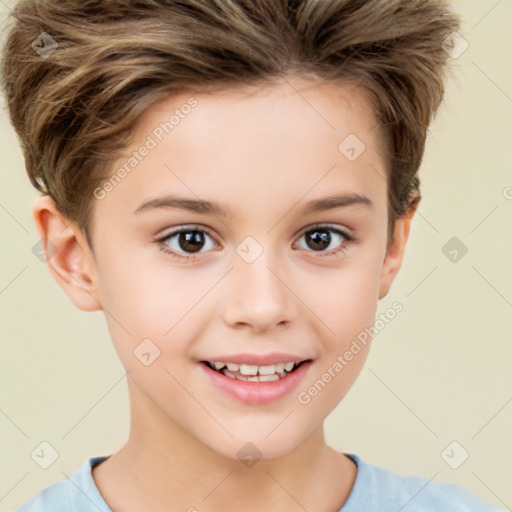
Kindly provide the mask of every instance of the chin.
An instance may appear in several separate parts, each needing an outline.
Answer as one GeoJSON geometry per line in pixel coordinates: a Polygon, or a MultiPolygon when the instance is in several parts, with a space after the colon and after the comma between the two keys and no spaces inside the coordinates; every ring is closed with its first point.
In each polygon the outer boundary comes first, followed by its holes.
{"type": "MultiPolygon", "coordinates": [[[[234,437],[232,438],[227,435],[223,436],[216,436],[216,439],[208,438],[203,441],[210,449],[223,456],[229,459],[240,461],[250,467],[255,464],[258,460],[271,459],[275,459],[286,455],[294,450],[300,443],[302,439],[297,434],[296,428],[293,435],[289,430],[285,429],[280,430],[281,427],[277,427],[272,433],[265,437],[273,429],[268,429],[267,433],[262,435],[260,431],[256,431],[252,432],[247,429],[240,435],[233,431],[228,429],[234,437]]],[[[277,422],[272,428],[276,428],[277,422]]]]}

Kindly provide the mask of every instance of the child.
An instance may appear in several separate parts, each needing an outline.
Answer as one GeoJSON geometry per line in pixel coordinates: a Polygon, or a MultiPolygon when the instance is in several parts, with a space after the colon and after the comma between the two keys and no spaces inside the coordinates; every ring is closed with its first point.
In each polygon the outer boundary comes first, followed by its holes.
{"type": "Polygon", "coordinates": [[[459,21],[442,0],[109,0],[27,0],[14,7],[14,25],[7,38],[3,58],[2,81],[12,122],[20,137],[30,181],[42,194],[32,207],[36,226],[46,246],[48,269],[78,309],[104,311],[113,343],[127,374],[131,411],[131,429],[127,444],[109,457],[91,457],[68,479],[48,487],[18,510],[22,511],[246,511],[370,512],[406,510],[440,512],[497,510],[459,487],[395,474],[327,446],[322,423],[356,380],[370,347],[359,335],[374,324],[378,300],[386,296],[401,265],[411,221],[420,201],[418,173],[428,127],[443,97],[443,75],[448,55],[441,44],[458,29],[459,21]]]}

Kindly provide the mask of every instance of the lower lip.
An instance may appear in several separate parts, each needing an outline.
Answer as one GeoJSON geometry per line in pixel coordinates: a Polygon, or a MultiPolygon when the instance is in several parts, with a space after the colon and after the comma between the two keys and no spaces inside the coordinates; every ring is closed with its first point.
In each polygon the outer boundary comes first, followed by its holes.
{"type": "Polygon", "coordinates": [[[231,378],[213,370],[203,363],[199,363],[202,369],[215,386],[232,396],[248,404],[265,404],[277,401],[291,393],[298,385],[308,370],[311,364],[311,360],[303,363],[295,370],[279,380],[268,382],[264,382],[244,381],[231,378]]]}

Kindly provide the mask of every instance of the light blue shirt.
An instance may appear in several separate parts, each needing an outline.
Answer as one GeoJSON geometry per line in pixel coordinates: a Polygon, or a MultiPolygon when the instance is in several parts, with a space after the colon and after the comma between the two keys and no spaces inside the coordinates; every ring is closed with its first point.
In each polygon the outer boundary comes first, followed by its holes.
{"type": "MultiPolygon", "coordinates": [[[[467,491],[457,485],[431,482],[424,478],[416,476],[402,477],[382,468],[366,463],[354,454],[345,454],[357,464],[357,476],[349,498],[339,512],[505,512],[477,498],[467,491]]],[[[94,466],[108,457],[105,456],[90,458],[67,479],[55,483],[45,488],[15,512],[87,512],[92,511],[113,512],[105,502],[94,482],[91,471],[94,466]]]]}

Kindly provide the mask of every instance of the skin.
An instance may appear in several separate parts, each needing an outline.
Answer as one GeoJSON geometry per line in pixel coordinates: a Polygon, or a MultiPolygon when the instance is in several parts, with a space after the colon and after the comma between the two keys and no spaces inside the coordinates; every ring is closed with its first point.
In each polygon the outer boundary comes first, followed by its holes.
{"type": "MultiPolygon", "coordinates": [[[[199,104],[102,200],[94,200],[91,230],[93,253],[77,225],[67,222],[48,197],[37,198],[32,209],[39,234],[53,241],[58,251],[48,262],[50,272],[76,306],[85,311],[104,310],[113,344],[126,370],[131,404],[131,429],[127,444],[93,470],[93,477],[106,502],[116,512],[194,510],[206,511],[255,510],[337,512],[348,498],[358,471],[352,461],[326,444],[322,423],[354,383],[367,356],[369,344],[306,406],[297,401],[297,392],[307,390],[348,348],[359,333],[374,323],[378,300],[386,295],[399,270],[417,201],[406,215],[395,222],[393,239],[387,251],[387,194],[385,174],[376,122],[367,97],[362,89],[292,78],[261,88],[247,88],[211,94],[193,94],[199,104]],[[207,381],[198,361],[222,354],[275,352],[294,353],[314,360],[297,390],[272,404],[250,405],[221,392],[207,381]],[[133,213],[143,201],[169,194],[215,201],[229,207],[234,215],[226,217],[166,208],[133,213]],[[178,236],[161,243],[190,259],[174,259],[160,249],[154,239],[187,224],[210,229],[214,238],[205,235],[199,254],[178,243],[178,236]],[[305,215],[301,210],[309,200],[353,192],[370,198],[372,208],[360,203],[305,215]],[[357,238],[351,242],[332,232],[329,247],[318,250],[305,235],[316,222],[351,233],[357,238]],[[132,353],[142,340],[150,338],[162,353],[150,366],[144,366],[132,353]],[[353,132],[367,147],[353,163],[337,149],[341,141],[353,132]],[[264,251],[253,263],[247,263],[235,250],[247,236],[253,237],[264,251]],[[236,452],[249,441],[258,447],[263,457],[250,469],[240,462],[236,452]]],[[[136,127],[128,153],[140,147],[155,127],[189,99],[189,94],[169,97],[148,109],[136,127]]]]}

